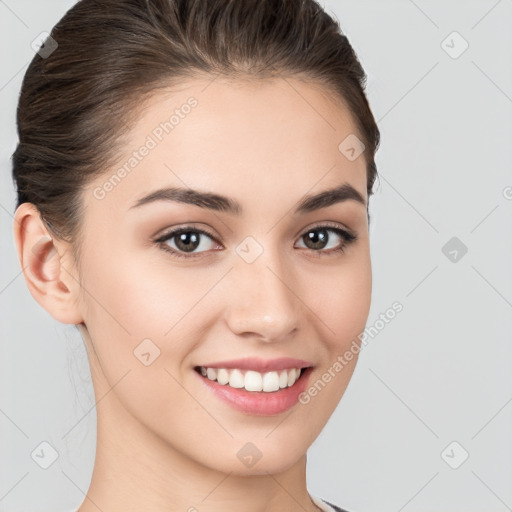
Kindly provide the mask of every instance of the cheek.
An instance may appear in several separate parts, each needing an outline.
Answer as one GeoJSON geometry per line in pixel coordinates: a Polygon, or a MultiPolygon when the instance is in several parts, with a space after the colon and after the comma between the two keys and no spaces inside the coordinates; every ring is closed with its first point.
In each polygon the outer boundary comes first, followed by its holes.
{"type": "Polygon", "coordinates": [[[123,338],[128,334],[133,340],[153,336],[160,338],[172,328],[189,310],[194,298],[207,290],[207,283],[201,283],[190,271],[177,269],[171,274],[167,268],[155,268],[150,258],[139,258],[135,255],[116,257],[112,255],[105,263],[97,259],[92,259],[86,275],[85,288],[90,291],[88,302],[102,317],[101,321],[124,333],[123,338]]]}
{"type": "MultiPolygon", "coordinates": [[[[135,257],[110,257],[108,266],[99,258],[90,257],[84,283],[87,299],[85,321],[101,366],[99,380],[102,384],[104,375],[109,389],[122,379],[115,392],[124,405],[136,417],[158,417],[172,427],[174,421],[173,417],[164,415],[162,408],[166,400],[172,395],[174,407],[183,410],[194,406],[187,398],[187,394],[179,383],[183,379],[180,366],[195,343],[193,325],[197,330],[197,322],[189,323],[198,316],[186,315],[210,287],[212,283],[197,280],[176,268],[172,275],[163,276],[161,271],[135,257]]],[[[194,310],[204,311],[198,305],[194,310]]]]}
{"type": "Polygon", "coordinates": [[[367,321],[371,302],[372,280],[370,260],[369,257],[359,261],[358,265],[345,276],[343,282],[340,286],[340,309],[338,313],[336,329],[348,334],[351,340],[356,337],[363,331],[367,321]]]}
{"type": "MultiPolygon", "coordinates": [[[[334,352],[342,353],[365,328],[371,304],[372,276],[370,256],[368,250],[362,250],[353,253],[349,260],[338,266],[324,269],[301,284],[307,292],[307,303],[313,312],[311,321],[322,328],[322,336],[328,345],[332,357],[334,352]],[[315,284],[311,288],[311,283],[315,284]]],[[[365,249],[365,245],[360,249],[365,249]]]]}
{"type": "Polygon", "coordinates": [[[107,365],[111,370],[140,366],[136,354],[151,352],[150,358],[156,357],[151,365],[156,368],[162,365],[179,367],[200,338],[199,333],[215,319],[209,292],[222,275],[222,271],[217,272],[207,269],[200,270],[162,264],[162,258],[141,257],[131,254],[110,257],[105,265],[103,258],[91,255],[83,286],[88,291],[85,321],[107,373],[107,365]]]}
{"type": "Polygon", "coordinates": [[[316,286],[309,296],[315,314],[312,321],[322,330],[320,335],[326,352],[320,368],[313,374],[308,387],[299,400],[304,411],[315,411],[310,414],[316,416],[315,424],[312,431],[317,434],[321,430],[336,407],[346,390],[355,368],[359,354],[361,341],[358,337],[364,330],[368,317],[371,301],[372,279],[369,252],[363,252],[345,265],[339,267],[328,276],[323,275],[316,282],[316,286]]]}

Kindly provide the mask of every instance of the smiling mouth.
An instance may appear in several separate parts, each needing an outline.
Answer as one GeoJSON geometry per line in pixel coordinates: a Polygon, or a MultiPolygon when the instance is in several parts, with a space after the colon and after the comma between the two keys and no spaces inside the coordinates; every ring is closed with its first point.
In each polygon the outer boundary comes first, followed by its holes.
{"type": "Polygon", "coordinates": [[[303,376],[305,372],[309,372],[311,367],[305,368],[292,368],[275,371],[264,372],[264,373],[251,370],[241,369],[211,368],[201,366],[197,366],[193,369],[205,378],[214,381],[221,385],[237,389],[244,389],[251,392],[272,393],[292,386],[303,376]]]}

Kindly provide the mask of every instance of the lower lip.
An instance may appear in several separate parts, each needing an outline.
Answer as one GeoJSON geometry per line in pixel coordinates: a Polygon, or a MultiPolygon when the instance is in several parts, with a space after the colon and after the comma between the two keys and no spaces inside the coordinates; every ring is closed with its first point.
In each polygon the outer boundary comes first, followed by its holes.
{"type": "Polygon", "coordinates": [[[306,388],[308,379],[313,368],[302,369],[299,379],[290,387],[284,388],[274,392],[254,392],[248,391],[243,388],[234,388],[228,385],[222,385],[203,376],[195,370],[193,370],[201,380],[204,385],[218,397],[236,409],[247,414],[266,416],[276,415],[284,412],[291,408],[298,402],[299,396],[306,388]]]}

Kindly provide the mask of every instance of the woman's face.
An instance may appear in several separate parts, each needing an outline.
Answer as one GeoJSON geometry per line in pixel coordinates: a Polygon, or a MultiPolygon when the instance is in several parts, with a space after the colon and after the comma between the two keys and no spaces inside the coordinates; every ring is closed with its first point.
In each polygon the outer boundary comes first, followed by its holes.
{"type": "Polygon", "coordinates": [[[290,78],[255,83],[195,79],[179,90],[156,92],[148,102],[141,118],[131,127],[118,163],[84,190],[85,215],[80,267],[82,291],[78,305],[85,326],[92,374],[97,398],[109,393],[110,401],[98,406],[99,432],[110,413],[121,419],[109,425],[159,443],[166,450],[207,467],[237,474],[263,474],[283,471],[299,460],[321,431],[345,391],[356,362],[358,336],[364,329],[370,307],[371,272],[366,201],[366,163],[355,138],[357,131],[346,109],[315,86],[290,78]],[[248,391],[244,388],[263,384],[269,390],[282,385],[282,391],[248,391]],[[293,384],[293,374],[282,370],[302,367],[300,379],[293,384]],[[201,375],[200,366],[228,370],[201,375]],[[323,192],[341,188],[339,194],[321,196],[323,192]],[[208,376],[230,381],[233,385],[210,380],[208,376]],[[169,233],[186,227],[182,235],[169,233]]]}

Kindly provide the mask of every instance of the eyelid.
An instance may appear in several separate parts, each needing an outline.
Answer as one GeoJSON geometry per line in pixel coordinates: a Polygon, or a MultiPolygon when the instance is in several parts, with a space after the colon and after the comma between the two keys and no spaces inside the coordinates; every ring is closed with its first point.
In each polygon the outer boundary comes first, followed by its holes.
{"type": "Polygon", "coordinates": [[[326,221],[320,221],[317,223],[315,223],[301,230],[296,236],[300,236],[309,231],[323,227],[327,227],[341,230],[345,232],[352,237],[357,237],[357,233],[343,224],[338,222],[326,221]]]}
{"type": "Polygon", "coordinates": [[[153,242],[158,242],[169,237],[171,235],[176,236],[182,232],[193,231],[198,232],[204,234],[208,236],[218,243],[220,243],[216,235],[215,235],[210,231],[206,228],[198,227],[196,223],[192,222],[190,223],[186,223],[181,226],[176,227],[168,228],[161,232],[153,238],[153,242]]]}

